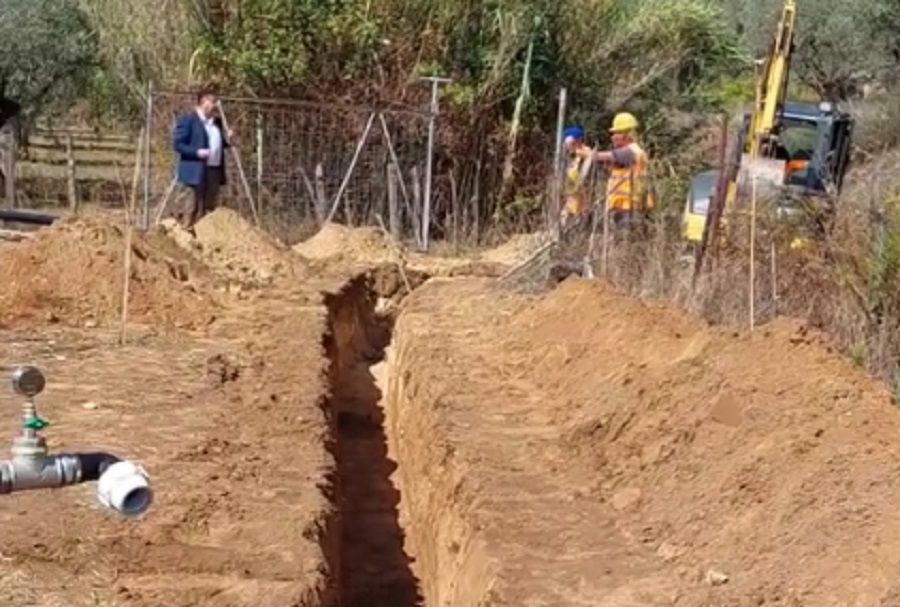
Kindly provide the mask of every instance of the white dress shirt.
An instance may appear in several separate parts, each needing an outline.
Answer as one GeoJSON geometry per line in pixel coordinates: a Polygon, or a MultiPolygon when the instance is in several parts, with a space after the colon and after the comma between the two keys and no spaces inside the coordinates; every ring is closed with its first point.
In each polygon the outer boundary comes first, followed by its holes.
{"type": "Polygon", "coordinates": [[[220,167],[222,163],[223,147],[223,141],[221,132],[214,122],[213,118],[207,118],[200,112],[200,117],[203,122],[207,133],[209,154],[207,158],[207,166],[212,167],[220,167]]]}

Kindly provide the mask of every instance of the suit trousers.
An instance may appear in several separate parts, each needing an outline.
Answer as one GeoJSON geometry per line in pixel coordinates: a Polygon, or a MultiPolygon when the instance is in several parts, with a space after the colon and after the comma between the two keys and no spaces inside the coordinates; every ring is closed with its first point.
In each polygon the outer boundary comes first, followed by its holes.
{"type": "Polygon", "coordinates": [[[188,202],[189,207],[184,216],[186,228],[192,228],[201,218],[215,210],[218,206],[218,199],[222,181],[222,167],[206,167],[200,184],[192,187],[193,193],[192,200],[188,202]]]}

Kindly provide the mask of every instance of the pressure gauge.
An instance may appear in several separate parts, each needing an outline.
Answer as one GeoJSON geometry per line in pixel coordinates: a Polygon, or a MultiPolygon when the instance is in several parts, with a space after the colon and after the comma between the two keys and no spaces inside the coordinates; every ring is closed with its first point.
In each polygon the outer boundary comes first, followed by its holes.
{"type": "Polygon", "coordinates": [[[19,366],[13,371],[11,380],[14,391],[20,395],[29,398],[33,397],[41,393],[45,387],[45,378],[43,374],[37,367],[29,366],[19,366]]]}

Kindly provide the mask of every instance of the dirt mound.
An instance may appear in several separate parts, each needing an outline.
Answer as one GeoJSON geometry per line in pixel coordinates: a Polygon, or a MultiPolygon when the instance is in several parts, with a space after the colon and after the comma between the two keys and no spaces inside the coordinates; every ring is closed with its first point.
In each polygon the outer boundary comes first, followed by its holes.
{"type": "MultiPolygon", "coordinates": [[[[36,322],[58,322],[66,324],[106,324],[119,318],[123,279],[124,231],[122,227],[97,219],[67,219],[41,230],[33,240],[11,245],[0,250],[0,273],[6,283],[0,293],[0,319],[7,325],[36,322]]],[[[204,292],[205,273],[167,239],[159,235],[135,233],[133,242],[129,306],[129,316],[132,321],[189,328],[198,328],[208,325],[214,313],[214,303],[204,292]]]]}
{"type": "Polygon", "coordinates": [[[232,209],[220,208],[201,219],[195,226],[195,237],[188,233],[173,221],[164,222],[163,227],[180,246],[196,255],[221,279],[244,286],[257,287],[268,285],[281,278],[301,278],[305,272],[304,260],[291,252],[290,249],[263,231],[252,226],[232,209]]]}
{"type": "Polygon", "coordinates": [[[356,261],[379,262],[392,260],[396,261],[397,253],[378,228],[370,227],[353,228],[333,223],[327,223],[311,238],[294,246],[293,251],[308,259],[321,260],[342,259],[350,261],[356,261]]]}
{"type": "Polygon", "coordinates": [[[592,498],[606,502],[620,515],[617,525],[655,551],[659,559],[700,572],[714,570],[725,573],[731,581],[714,592],[700,588],[683,594],[681,605],[880,605],[900,573],[900,519],[897,515],[900,417],[887,391],[829,349],[826,339],[795,322],[781,320],[748,336],[718,332],[667,308],[648,305],[616,295],[594,282],[572,280],[515,317],[506,334],[507,369],[513,377],[532,382],[543,396],[547,416],[561,429],[560,448],[592,481],[586,491],[592,498]]]}
{"type": "Polygon", "coordinates": [[[543,244],[547,234],[538,232],[529,234],[520,234],[512,236],[509,240],[495,248],[487,250],[480,255],[480,260],[491,263],[498,263],[508,265],[514,265],[526,259],[543,244]]]}

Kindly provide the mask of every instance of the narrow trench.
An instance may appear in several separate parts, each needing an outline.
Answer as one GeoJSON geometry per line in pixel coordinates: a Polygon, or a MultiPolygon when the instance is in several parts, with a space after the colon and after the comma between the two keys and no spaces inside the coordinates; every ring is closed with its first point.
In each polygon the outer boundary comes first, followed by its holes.
{"type": "Polygon", "coordinates": [[[366,331],[367,343],[355,362],[333,379],[331,404],[336,428],[334,451],[337,462],[340,547],[339,602],[340,607],[417,607],[423,604],[419,582],[411,568],[412,558],[404,551],[404,532],[399,521],[400,493],[390,478],[398,465],[389,458],[381,399],[382,392],[377,375],[381,373],[386,349],[391,342],[393,319],[386,316],[373,315],[366,331]]]}

